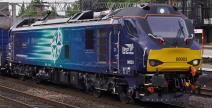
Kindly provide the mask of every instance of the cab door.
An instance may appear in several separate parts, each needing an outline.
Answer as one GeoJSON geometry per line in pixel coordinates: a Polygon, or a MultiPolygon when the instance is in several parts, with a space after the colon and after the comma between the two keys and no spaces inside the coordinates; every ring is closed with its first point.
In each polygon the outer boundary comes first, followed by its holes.
{"type": "Polygon", "coordinates": [[[112,72],[114,74],[121,74],[120,69],[120,43],[121,29],[121,25],[117,24],[114,24],[112,27],[112,31],[110,32],[109,39],[109,68],[110,72],[112,72]]]}
{"type": "Polygon", "coordinates": [[[110,45],[111,57],[111,68],[110,66],[111,71],[115,74],[128,75],[132,75],[133,73],[136,69],[135,60],[136,62],[135,51],[135,43],[133,39],[138,38],[130,35],[132,34],[129,34],[129,30],[134,30],[134,28],[127,28],[130,27],[134,26],[132,25],[128,25],[132,23],[130,22],[125,22],[125,20],[121,20],[120,19],[119,24],[115,24],[113,25],[113,29],[112,34],[110,38],[111,46],[110,45]]]}
{"type": "Polygon", "coordinates": [[[97,29],[97,62],[100,64],[106,64],[107,62],[108,52],[107,54],[108,48],[108,38],[109,32],[107,28],[99,28],[101,29],[97,29]]]}

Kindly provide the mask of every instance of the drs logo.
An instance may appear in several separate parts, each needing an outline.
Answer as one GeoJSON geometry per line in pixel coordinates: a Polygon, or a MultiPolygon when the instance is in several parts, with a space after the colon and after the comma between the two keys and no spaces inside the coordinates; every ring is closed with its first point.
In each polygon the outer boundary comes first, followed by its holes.
{"type": "Polygon", "coordinates": [[[176,61],[180,62],[181,60],[181,62],[186,61],[187,61],[187,57],[176,57],[176,61]]]}

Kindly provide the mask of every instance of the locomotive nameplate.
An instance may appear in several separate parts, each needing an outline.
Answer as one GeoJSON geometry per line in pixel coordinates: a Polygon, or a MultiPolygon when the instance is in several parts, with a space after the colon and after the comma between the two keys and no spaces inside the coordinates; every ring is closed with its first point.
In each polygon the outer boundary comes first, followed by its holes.
{"type": "Polygon", "coordinates": [[[182,62],[187,61],[187,57],[176,57],[176,61],[180,62],[181,61],[182,62]]]}

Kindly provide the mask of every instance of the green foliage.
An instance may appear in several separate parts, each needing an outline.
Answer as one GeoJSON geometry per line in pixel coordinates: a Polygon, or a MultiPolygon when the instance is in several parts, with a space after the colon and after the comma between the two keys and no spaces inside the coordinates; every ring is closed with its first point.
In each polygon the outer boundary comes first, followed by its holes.
{"type": "Polygon", "coordinates": [[[42,16],[42,9],[44,8],[42,2],[42,0],[32,0],[30,4],[24,9],[24,7],[21,7],[21,14],[18,15],[27,16],[42,16]]]}
{"type": "MultiPolygon", "coordinates": [[[[54,16],[52,17],[58,16],[57,12],[55,7],[51,7],[51,15],[49,16],[54,16]]],[[[48,12],[47,10],[46,12],[48,12]]]]}
{"type": "Polygon", "coordinates": [[[154,2],[158,0],[108,0],[108,2],[126,2],[131,3],[144,2],[144,3],[147,2],[154,2]]]}
{"type": "MultiPolygon", "coordinates": [[[[209,16],[211,19],[212,15],[212,8],[210,8],[209,12],[209,16]]],[[[212,4],[212,0],[209,0],[209,3],[212,4]]],[[[212,6],[211,4],[210,6],[212,6]]]]}
{"type": "MultiPolygon", "coordinates": [[[[122,2],[127,3],[142,3],[153,2],[157,2],[162,0],[102,0],[104,1],[99,0],[97,3],[98,5],[98,2],[112,3],[116,3],[120,2],[124,3],[122,2]]],[[[65,15],[68,16],[73,16],[74,14],[79,12],[80,8],[79,5],[80,7],[80,1],[82,0],[77,0],[77,2],[76,0],[72,6],[68,6],[65,12],[65,15]]],[[[104,7],[101,7],[95,6],[99,8],[97,9],[100,10],[100,8],[106,9],[106,7],[102,6],[104,7]]],[[[82,6],[81,9],[83,6],[82,4],[82,6]]]]}
{"type": "Polygon", "coordinates": [[[108,0],[108,2],[139,2],[141,0],[108,0]]]}
{"type": "Polygon", "coordinates": [[[71,5],[73,6],[68,6],[65,12],[65,16],[72,16],[80,11],[79,6],[80,2],[78,1],[75,2],[71,5]]]}
{"type": "MultiPolygon", "coordinates": [[[[22,5],[19,12],[19,16],[27,16],[36,17],[41,16],[39,17],[44,16],[48,13],[48,10],[45,10],[45,7],[42,0],[32,0],[30,4],[25,8],[24,2],[22,5]]],[[[53,7],[51,7],[51,15],[49,16],[58,16],[55,8],[53,7]]]]}
{"type": "Polygon", "coordinates": [[[25,10],[25,6],[24,2],[23,2],[19,11],[18,15],[20,16],[24,14],[25,10]]]}

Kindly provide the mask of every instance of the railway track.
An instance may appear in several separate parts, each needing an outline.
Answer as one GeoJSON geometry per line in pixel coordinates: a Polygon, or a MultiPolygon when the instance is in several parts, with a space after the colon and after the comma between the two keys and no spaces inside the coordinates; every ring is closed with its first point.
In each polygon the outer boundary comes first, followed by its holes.
{"type": "MultiPolygon", "coordinates": [[[[142,107],[132,104],[127,104],[123,106],[120,102],[112,97],[111,97],[106,94],[103,95],[107,95],[104,97],[104,96],[100,99],[95,97],[91,95],[80,91],[76,89],[73,89],[69,87],[57,85],[50,83],[35,84],[34,82],[29,80],[23,81],[19,80],[9,77],[4,76],[0,76],[0,85],[3,85],[7,87],[12,88],[16,90],[22,91],[29,94],[32,94],[36,96],[41,97],[55,101],[57,101],[68,104],[75,105],[81,108],[146,108],[142,106],[142,107]]],[[[1,95],[1,90],[0,93],[1,95]]]]}
{"type": "Polygon", "coordinates": [[[51,100],[50,100],[43,98],[28,94],[11,88],[7,87],[3,85],[0,85],[0,89],[1,95],[0,93],[0,98],[2,98],[9,101],[16,103],[23,106],[23,108],[79,108],[79,107],[63,103],[51,100]]]}
{"type": "MultiPolygon", "coordinates": [[[[75,100],[74,100],[70,98],[60,97],[56,99],[52,98],[47,98],[49,99],[57,101],[57,100],[64,103],[77,105],[78,107],[78,104],[80,108],[154,108],[155,105],[158,106],[165,108],[183,108],[178,106],[164,103],[140,103],[140,102],[132,104],[124,104],[124,105],[115,99],[114,98],[116,97],[112,97],[112,98],[106,94],[104,95],[106,96],[101,98],[101,99],[93,97],[94,96],[87,95],[81,92],[76,92],[75,90],[69,89],[64,89],[59,86],[55,85],[47,84],[47,86],[44,82],[44,85],[39,85],[35,84],[33,85],[31,81],[24,81],[24,82],[19,80],[7,77],[4,77],[0,76],[0,96],[1,94],[1,85],[3,85],[7,87],[12,88],[19,91],[26,92],[29,94],[32,94],[30,93],[28,87],[30,87],[37,93],[33,95],[37,95],[38,92],[39,93],[40,93],[38,89],[42,90],[44,92],[47,92],[41,89],[49,90],[49,92],[54,92],[59,94],[64,92],[67,97],[71,95],[73,95],[72,98],[75,98],[75,100]],[[74,96],[78,97],[81,97],[86,100],[86,102],[80,98],[80,103],[76,102],[79,100],[74,96]],[[72,101],[73,103],[69,102],[72,101]],[[102,102],[103,100],[104,102],[104,103],[102,102]],[[15,86],[17,87],[14,87],[15,86]],[[24,89],[21,89],[22,88],[24,89]],[[73,94],[74,92],[74,95],[73,94]],[[61,100],[58,100],[59,99],[61,100]],[[70,101],[67,101],[68,100],[70,101]],[[94,103],[95,102],[97,103],[94,103]]],[[[41,95],[44,96],[46,98],[49,96],[45,95],[41,95]]],[[[19,107],[21,108],[25,108],[23,104],[23,107],[19,107]]],[[[53,95],[55,94],[51,93],[49,94],[53,95]]],[[[61,108],[63,107],[59,107],[57,108],[61,108]]],[[[41,96],[39,95],[38,95],[39,97],[41,96]]],[[[47,93],[43,93],[45,94],[47,93]]],[[[62,96],[61,94],[60,96],[62,96]]],[[[1,96],[0,98],[1,100],[1,96]]],[[[28,108],[27,106],[26,108],[28,108]]]]}
{"type": "Polygon", "coordinates": [[[212,97],[212,89],[204,88],[203,87],[200,91],[200,95],[208,97],[212,97]]]}
{"type": "MultiPolygon", "coordinates": [[[[15,107],[20,106],[22,107],[20,108],[31,108],[31,106],[27,104],[23,103],[20,102],[13,99],[7,98],[9,97],[1,96],[0,95],[0,99],[2,99],[7,102],[11,103],[11,107],[14,106],[12,107],[17,106],[15,107]]],[[[7,107],[9,108],[8,105],[7,105],[3,106],[4,107],[8,106],[7,107]]],[[[2,106],[3,105],[0,105],[1,108],[2,106]]]]}

